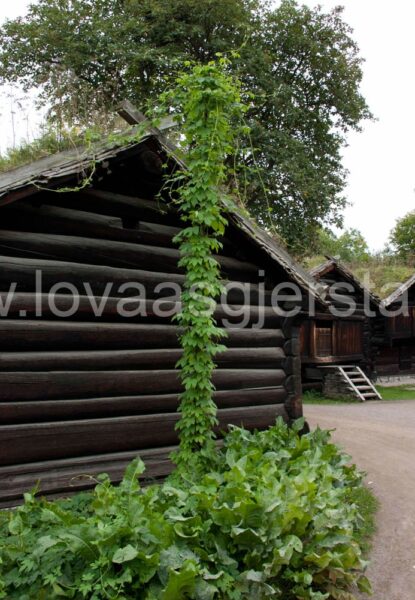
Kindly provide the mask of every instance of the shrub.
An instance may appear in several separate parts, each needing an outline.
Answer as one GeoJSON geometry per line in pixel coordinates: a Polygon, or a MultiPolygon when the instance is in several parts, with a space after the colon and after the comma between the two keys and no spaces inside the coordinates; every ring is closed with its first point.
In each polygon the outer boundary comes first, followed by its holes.
{"type": "Polygon", "coordinates": [[[313,599],[352,599],[347,590],[356,583],[364,591],[370,586],[362,573],[364,565],[356,538],[360,527],[358,507],[350,501],[351,490],[361,487],[361,476],[329,438],[330,433],[319,430],[301,437],[298,433],[301,421],[292,430],[280,421],[265,432],[252,433],[234,427],[226,437],[223,447],[211,457],[211,470],[196,481],[177,472],[163,484],[141,488],[137,480],[145,468],[138,457],[128,466],[122,483],[116,488],[104,474],[92,494],[77,494],[70,499],[52,502],[27,494],[24,506],[0,513],[0,597],[19,600],[60,598],[175,600],[190,598],[199,600],[256,598],[313,599]]]}

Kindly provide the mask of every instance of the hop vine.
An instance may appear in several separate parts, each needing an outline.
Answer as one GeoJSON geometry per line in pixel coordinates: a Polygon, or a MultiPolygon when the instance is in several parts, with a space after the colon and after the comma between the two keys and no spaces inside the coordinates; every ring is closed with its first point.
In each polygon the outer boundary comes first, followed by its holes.
{"type": "Polygon", "coordinates": [[[224,189],[231,176],[231,168],[227,164],[227,157],[233,154],[236,139],[243,128],[242,119],[245,108],[241,101],[239,82],[228,73],[229,61],[222,57],[205,65],[187,66],[189,70],[179,76],[173,94],[167,92],[163,98],[164,106],[177,110],[181,142],[185,149],[187,170],[183,185],[183,173],[174,174],[169,182],[173,185],[179,178],[181,184],[178,188],[178,201],[181,218],[187,226],[174,238],[181,251],[180,266],[184,268],[186,276],[182,296],[182,309],[177,319],[183,330],[180,340],[183,351],[182,358],[177,362],[184,391],[181,395],[180,409],[181,417],[177,427],[180,440],[179,451],[174,457],[178,468],[200,465],[212,449],[217,423],[217,408],[213,400],[214,386],[212,380],[216,354],[224,349],[220,342],[226,333],[218,327],[214,317],[216,302],[222,291],[220,266],[215,256],[222,247],[220,239],[224,234],[227,222],[223,207],[224,189]]]}

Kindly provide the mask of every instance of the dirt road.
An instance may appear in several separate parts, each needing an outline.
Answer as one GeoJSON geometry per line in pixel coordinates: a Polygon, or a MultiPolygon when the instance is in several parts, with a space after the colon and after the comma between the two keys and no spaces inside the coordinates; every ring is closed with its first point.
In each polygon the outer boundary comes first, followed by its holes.
{"type": "Polygon", "coordinates": [[[375,537],[368,574],[374,586],[373,600],[415,600],[415,401],[396,401],[391,402],[368,402],[364,404],[324,405],[306,405],[304,412],[311,427],[319,425],[323,428],[337,428],[333,437],[353,458],[357,465],[368,474],[367,479],[381,503],[377,519],[378,531],[375,537]]]}

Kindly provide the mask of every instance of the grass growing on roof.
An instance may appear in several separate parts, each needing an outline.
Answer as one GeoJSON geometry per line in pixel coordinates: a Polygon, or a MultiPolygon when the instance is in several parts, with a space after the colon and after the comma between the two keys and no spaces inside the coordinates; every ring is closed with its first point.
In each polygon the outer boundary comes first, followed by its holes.
{"type": "Polygon", "coordinates": [[[64,132],[59,135],[51,129],[41,134],[38,138],[30,142],[24,141],[17,147],[7,149],[5,153],[0,154],[0,173],[3,173],[64,150],[72,149],[82,142],[83,138],[78,134],[73,134],[70,132],[64,132]]]}

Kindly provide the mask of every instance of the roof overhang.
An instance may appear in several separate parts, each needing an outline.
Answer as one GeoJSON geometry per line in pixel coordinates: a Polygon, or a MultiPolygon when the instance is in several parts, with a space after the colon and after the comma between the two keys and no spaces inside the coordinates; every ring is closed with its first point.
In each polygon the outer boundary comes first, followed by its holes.
{"type": "Polygon", "coordinates": [[[415,273],[405,282],[395,290],[395,291],[382,301],[382,305],[386,308],[390,307],[394,303],[399,301],[400,297],[408,291],[413,286],[415,286],[415,273]]]}
{"type": "MultiPolygon", "coordinates": [[[[186,171],[186,165],[176,148],[162,135],[153,132],[128,142],[120,134],[120,141],[102,142],[90,147],[81,147],[68,150],[38,160],[0,175],[0,206],[24,199],[42,190],[55,189],[76,179],[80,181],[91,172],[94,165],[100,165],[132,152],[142,144],[153,143],[181,168],[186,171]]],[[[245,210],[240,207],[228,197],[224,197],[223,202],[225,210],[230,221],[252,240],[254,244],[285,270],[289,278],[323,306],[328,306],[325,297],[325,287],[317,281],[291,257],[285,249],[251,219],[245,210]]]]}
{"type": "Polygon", "coordinates": [[[367,288],[353,273],[353,272],[335,258],[333,257],[327,256],[327,261],[310,270],[310,275],[317,280],[334,271],[337,271],[344,279],[352,284],[364,294],[368,296],[370,300],[375,306],[380,307],[381,303],[381,299],[367,288]]]}

